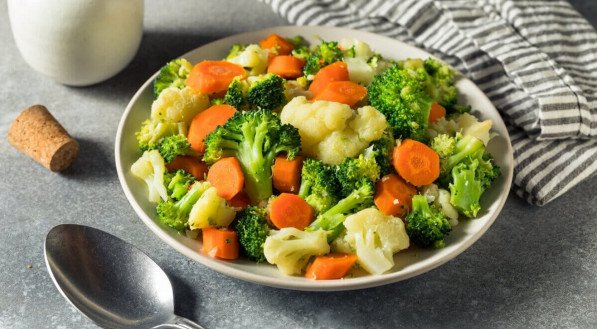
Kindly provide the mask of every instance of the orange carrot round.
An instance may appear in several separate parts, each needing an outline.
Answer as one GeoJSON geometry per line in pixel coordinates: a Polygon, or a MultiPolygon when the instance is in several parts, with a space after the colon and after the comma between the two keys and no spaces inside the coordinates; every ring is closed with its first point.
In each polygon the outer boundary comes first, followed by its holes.
{"type": "Polygon", "coordinates": [[[228,228],[222,228],[208,227],[202,229],[202,252],[212,257],[230,260],[238,258],[239,252],[239,245],[237,233],[235,231],[228,228]]]}
{"type": "Polygon", "coordinates": [[[430,184],[438,178],[440,173],[440,163],[438,154],[428,146],[423,143],[410,139],[406,139],[394,148],[392,161],[394,168],[402,178],[416,186],[421,186],[430,184]]]}
{"type": "Polygon", "coordinates": [[[377,207],[383,214],[402,217],[408,213],[412,206],[412,198],[417,192],[416,188],[397,175],[395,174],[389,174],[382,177],[376,184],[375,191],[374,202],[377,207]]]}
{"type": "Polygon", "coordinates": [[[171,163],[166,164],[167,171],[175,171],[181,169],[194,176],[198,180],[205,180],[205,177],[208,171],[208,165],[199,159],[199,158],[191,156],[176,156],[171,163]]]}
{"type": "Polygon", "coordinates": [[[186,85],[202,93],[207,94],[222,92],[226,90],[234,78],[238,76],[243,76],[247,73],[242,66],[226,61],[202,61],[194,66],[186,80],[186,85]]]}
{"type": "Polygon", "coordinates": [[[244,176],[239,161],[234,157],[226,157],[228,158],[223,158],[214,163],[209,169],[207,176],[207,181],[216,188],[219,196],[227,200],[230,200],[242,190],[244,183],[244,176]]]}
{"type": "Polygon", "coordinates": [[[297,195],[288,193],[282,193],[271,202],[269,208],[269,214],[272,224],[279,229],[286,227],[293,227],[302,230],[310,224],[314,216],[314,210],[307,202],[297,195]]]}
{"type": "Polygon", "coordinates": [[[446,115],[446,111],[444,107],[438,103],[433,103],[431,106],[429,116],[429,120],[428,118],[429,123],[433,123],[435,122],[446,115]]]}
{"type": "Polygon", "coordinates": [[[272,170],[272,175],[273,185],[278,191],[297,194],[300,185],[301,173],[303,158],[302,156],[297,156],[290,161],[284,154],[276,157],[272,170]]]}
{"type": "Polygon", "coordinates": [[[218,104],[220,105],[215,105],[199,113],[192,119],[187,136],[193,150],[202,153],[205,151],[204,139],[219,126],[224,124],[237,112],[235,108],[226,104],[218,104]]]}
{"type": "Polygon", "coordinates": [[[356,255],[352,254],[342,254],[338,253],[336,254],[330,254],[323,256],[317,256],[313,262],[308,266],[305,275],[306,278],[317,280],[327,280],[340,279],[344,277],[354,265],[358,259],[356,255]]]}
{"type": "Polygon", "coordinates": [[[279,55],[289,55],[292,51],[294,49],[294,45],[290,42],[284,38],[276,34],[272,34],[267,37],[259,42],[260,47],[265,49],[269,49],[275,52],[279,55]]]}
{"type": "Polygon", "coordinates": [[[349,81],[349,75],[347,65],[345,62],[339,61],[328,65],[322,68],[318,71],[314,77],[313,81],[309,87],[309,90],[314,96],[318,94],[325,88],[328,83],[335,81],[349,81]]]}
{"type": "Polygon", "coordinates": [[[352,107],[365,98],[367,92],[366,88],[356,83],[349,81],[334,81],[327,84],[324,89],[311,99],[315,101],[320,100],[331,101],[346,104],[352,107]]]}
{"type": "Polygon", "coordinates": [[[250,199],[246,193],[242,191],[238,193],[235,196],[229,200],[227,200],[227,203],[232,207],[239,208],[243,208],[243,209],[249,206],[250,204],[250,199]]]}
{"type": "Polygon", "coordinates": [[[304,61],[288,54],[283,56],[276,56],[272,58],[269,62],[268,69],[267,68],[268,73],[276,74],[286,79],[294,79],[299,77],[303,75],[302,69],[304,65],[304,61]]]}

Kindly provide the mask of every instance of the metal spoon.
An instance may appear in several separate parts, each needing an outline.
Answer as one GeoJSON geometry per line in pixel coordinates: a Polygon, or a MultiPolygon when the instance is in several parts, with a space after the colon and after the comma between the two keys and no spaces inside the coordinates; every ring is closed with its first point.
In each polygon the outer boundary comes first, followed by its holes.
{"type": "Polygon", "coordinates": [[[51,277],[61,294],[76,308],[99,325],[106,328],[167,328],[204,329],[192,321],[174,314],[173,290],[168,277],[154,261],[134,246],[106,232],[86,226],[68,224],[54,227],[47,235],[44,248],[46,264],[51,277]]]}

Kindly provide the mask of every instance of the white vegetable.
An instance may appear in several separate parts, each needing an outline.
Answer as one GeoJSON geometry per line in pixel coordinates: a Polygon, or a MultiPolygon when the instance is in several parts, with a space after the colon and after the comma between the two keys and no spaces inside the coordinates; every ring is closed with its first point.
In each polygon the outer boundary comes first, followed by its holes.
{"type": "Polygon", "coordinates": [[[227,61],[237,64],[249,70],[249,75],[257,75],[264,74],[266,71],[268,63],[268,51],[255,44],[251,44],[244,49],[241,53],[227,61]]]}
{"type": "Polygon", "coordinates": [[[449,220],[451,227],[458,225],[458,221],[459,215],[457,211],[450,202],[450,198],[451,196],[450,192],[444,189],[438,189],[438,196],[436,200],[435,199],[435,204],[439,206],[442,212],[449,220]]]}
{"type": "Polygon", "coordinates": [[[222,227],[228,226],[233,220],[236,214],[235,209],[227,205],[226,200],[218,196],[216,188],[206,182],[196,182],[193,184],[200,184],[204,185],[205,190],[201,195],[197,202],[193,206],[190,212],[188,222],[190,229],[199,229],[213,226],[222,227]]]}
{"type": "Polygon", "coordinates": [[[349,74],[349,78],[351,81],[365,85],[369,85],[372,81],[374,77],[375,72],[373,68],[368,64],[366,60],[359,58],[345,57],[344,61],[347,65],[348,72],[349,74]]]}
{"type": "Polygon", "coordinates": [[[354,49],[355,57],[366,61],[374,55],[374,54],[369,45],[361,40],[348,38],[344,38],[339,41],[338,46],[342,49],[346,51],[352,48],[354,49]]]}
{"type": "Polygon", "coordinates": [[[161,119],[172,122],[184,122],[188,128],[188,126],[195,115],[209,107],[209,99],[207,95],[194,91],[192,88],[188,87],[181,89],[174,87],[168,87],[161,92],[158,97],[153,103],[151,109],[151,118],[156,119],[161,119]]]}
{"type": "Polygon", "coordinates": [[[141,157],[131,166],[131,173],[137,177],[144,180],[148,188],[148,200],[151,202],[159,202],[161,198],[165,202],[168,198],[168,194],[163,182],[164,178],[163,177],[166,170],[164,160],[158,150],[152,150],[150,151],[145,151],[141,157]]]}
{"type": "Polygon", "coordinates": [[[302,231],[292,227],[289,227],[278,230],[272,230],[266,240],[264,246],[264,254],[268,262],[276,265],[281,272],[287,275],[292,275],[301,274],[311,257],[329,253],[330,248],[327,241],[327,233],[322,230],[311,232],[302,231]]]}
{"type": "Polygon", "coordinates": [[[463,113],[453,117],[449,120],[441,118],[429,127],[428,131],[428,135],[433,138],[440,134],[447,134],[453,137],[458,131],[464,135],[469,135],[480,139],[487,147],[488,141],[495,135],[489,132],[492,126],[492,120],[479,121],[475,116],[468,113],[463,113]]]}
{"type": "Polygon", "coordinates": [[[380,138],[387,127],[387,122],[384,115],[370,106],[361,107],[355,112],[348,105],[334,102],[324,101],[309,102],[305,97],[299,96],[291,100],[282,110],[280,116],[282,123],[292,125],[298,129],[300,134],[303,153],[308,156],[316,158],[328,164],[338,164],[347,157],[354,157],[363,151],[371,142],[380,138]]]}
{"type": "Polygon", "coordinates": [[[404,224],[400,218],[385,215],[375,208],[367,208],[347,217],[344,223],[346,230],[345,240],[356,249],[359,265],[371,274],[381,274],[391,269],[394,265],[393,254],[409,247],[409,238],[406,232],[404,224]]]}

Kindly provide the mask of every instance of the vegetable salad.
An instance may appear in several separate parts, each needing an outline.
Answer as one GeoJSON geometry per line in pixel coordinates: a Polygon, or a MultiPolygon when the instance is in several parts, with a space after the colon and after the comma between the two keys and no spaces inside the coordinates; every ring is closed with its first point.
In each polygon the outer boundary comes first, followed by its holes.
{"type": "Polygon", "coordinates": [[[214,258],[229,260],[245,257],[258,263],[271,263],[286,275],[300,275],[319,280],[344,278],[358,267],[375,276],[393,269],[395,254],[414,245],[424,248],[443,248],[450,230],[462,220],[475,218],[481,210],[480,198],[501,173],[485,147],[493,135],[490,120],[480,121],[466,104],[458,104],[455,83],[458,74],[447,65],[433,58],[395,60],[382,57],[361,40],[347,39],[309,44],[301,37],[287,38],[272,34],[257,44],[234,44],[225,58],[192,63],[182,58],[166,63],[153,83],[154,100],[147,118],[136,133],[141,156],[131,167],[131,172],[147,185],[148,199],[156,204],[157,217],[162,224],[190,237],[202,239],[202,252],[214,258]]]}

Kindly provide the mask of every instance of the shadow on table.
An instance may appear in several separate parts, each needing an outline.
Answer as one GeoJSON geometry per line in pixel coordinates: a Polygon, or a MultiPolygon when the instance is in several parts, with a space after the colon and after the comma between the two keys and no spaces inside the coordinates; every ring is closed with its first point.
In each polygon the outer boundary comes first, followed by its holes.
{"type": "Polygon", "coordinates": [[[194,289],[186,282],[170,272],[168,276],[172,284],[173,289],[175,298],[175,314],[181,316],[185,317],[196,322],[199,320],[194,318],[194,311],[197,307],[197,298],[199,297],[194,294],[194,289]]]}
{"type": "Polygon", "coordinates": [[[101,83],[87,87],[70,87],[73,91],[92,98],[99,98],[101,99],[123,97],[128,98],[132,97],[139,87],[167,62],[197,47],[222,37],[221,35],[204,35],[199,33],[179,32],[167,32],[145,31],[138,52],[129,65],[122,71],[115,76],[101,83]]]}
{"type": "Polygon", "coordinates": [[[105,145],[95,140],[83,138],[77,138],[80,148],[79,154],[71,166],[62,172],[60,174],[70,179],[81,180],[95,180],[110,179],[116,175],[114,156],[110,151],[110,145],[105,145]]]}

